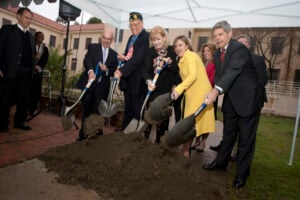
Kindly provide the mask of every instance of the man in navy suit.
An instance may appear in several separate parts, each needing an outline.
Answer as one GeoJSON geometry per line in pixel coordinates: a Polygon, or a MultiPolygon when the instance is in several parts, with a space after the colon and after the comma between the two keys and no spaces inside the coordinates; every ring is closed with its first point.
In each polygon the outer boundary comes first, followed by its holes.
{"type": "MultiPolygon", "coordinates": [[[[84,59],[84,64],[85,70],[77,83],[77,88],[83,89],[89,80],[93,78],[94,82],[88,90],[82,101],[83,105],[83,111],[82,126],[85,119],[91,114],[98,114],[98,105],[101,100],[107,100],[108,95],[110,86],[110,79],[113,75],[116,68],[118,64],[117,59],[117,52],[110,48],[110,46],[113,41],[113,34],[111,31],[105,30],[102,36],[101,40],[101,44],[89,44],[87,52],[84,59]]],[[[83,127],[80,128],[78,141],[86,138],[83,127]]],[[[101,129],[98,134],[103,134],[101,129]]]]}
{"type": "Polygon", "coordinates": [[[125,129],[132,119],[139,119],[141,108],[147,93],[147,88],[143,78],[144,65],[146,56],[149,46],[149,33],[144,29],[143,24],[143,17],[140,13],[136,12],[131,12],[129,17],[129,21],[130,29],[133,34],[129,37],[124,55],[119,54],[117,58],[125,64],[121,68],[116,70],[115,75],[116,77],[121,78],[119,86],[124,93],[125,99],[125,110],[124,117],[120,131],[125,129]]]}
{"type": "Polygon", "coordinates": [[[256,133],[259,120],[260,111],[262,107],[262,90],[259,85],[258,76],[256,69],[253,63],[251,54],[247,47],[238,41],[232,39],[232,29],[230,25],[227,21],[221,21],[214,25],[212,29],[213,37],[216,44],[219,49],[215,54],[214,61],[216,63],[215,86],[206,96],[206,103],[211,104],[216,100],[217,96],[224,93],[222,109],[224,117],[223,141],[216,157],[212,163],[203,165],[204,170],[225,170],[230,159],[232,150],[238,137],[238,145],[239,153],[237,163],[237,170],[236,177],[233,183],[234,187],[239,188],[244,186],[247,178],[250,174],[250,166],[253,158],[255,146],[256,133]]]}
{"type": "Polygon", "coordinates": [[[18,23],[14,25],[6,25],[1,28],[0,35],[0,76],[3,80],[3,87],[0,105],[0,132],[9,132],[9,121],[10,109],[12,102],[16,102],[16,111],[14,117],[14,127],[25,130],[31,130],[31,127],[26,122],[26,118],[28,114],[29,102],[29,97],[34,67],[34,40],[33,35],[29,32],[29,28],[33,14],[30,9],[24,7],[19,9],[17,12],[17,17],[18,23]]]}

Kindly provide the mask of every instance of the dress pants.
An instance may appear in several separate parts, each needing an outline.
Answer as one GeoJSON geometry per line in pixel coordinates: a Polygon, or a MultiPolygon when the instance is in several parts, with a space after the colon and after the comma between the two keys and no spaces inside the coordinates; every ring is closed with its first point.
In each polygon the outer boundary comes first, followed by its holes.
{"type": "Polygon", "coordinates": [[[16,76],[17,77],[6,79],[8,78],[4,78],[3,82],[3,92],[0,105],[0,126],[3,128],[8,127],[9,121],[10,109],[12,105],[16,104],[16,111],[14,117],[14,124],[15,126],[22,125],[25,123],[28,113],[29,105],[29,97],[31,86],[31,71],[19,71],[16,76]]]}
{"type": "Polygon", "coordinates": [[[250,166],[253,159],[255,147],[256,135],[259,119],[260,114],[260,110],[248,116],[244,117],[238,115],[235,111],[231,103],[230,98],[227,97],[224,102],[223,106],[224,124],[223,137],[222,142],[215,161],[217,165],[222,166],[227,166],[230,159],[231,153],[238,138],[238,145],[239,153],[237,163],[237,175],[245,177],[249,176],[250,170],[250,166]]]}

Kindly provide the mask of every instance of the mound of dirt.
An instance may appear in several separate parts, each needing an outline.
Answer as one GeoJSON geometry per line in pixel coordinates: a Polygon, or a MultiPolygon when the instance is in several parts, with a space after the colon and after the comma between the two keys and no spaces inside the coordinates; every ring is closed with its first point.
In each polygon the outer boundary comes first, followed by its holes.
{"type": "Polygon", "coordinates": [[[38,158],[45,162],[47,168],[51,171],[56,172],[59,176],[58,180],[63,183],[70,184],[78,184],[90,189],[95,190],[103,199],[126,200],[163,200],[167,199],[178,200],[197,200],[201,199],[210,200],[219,200],[228,199],[228,195],[226,190],[227,180],[227,176],[223,173],[211,173],[204,171],[199,163],[194,163],[184,157],[179,152],[167,150],[161,145],[154,144],[149,141],[141,139],[134,134],[128,135],[117,133],[105,135],[95,138],[52,149],[38,158]]]}

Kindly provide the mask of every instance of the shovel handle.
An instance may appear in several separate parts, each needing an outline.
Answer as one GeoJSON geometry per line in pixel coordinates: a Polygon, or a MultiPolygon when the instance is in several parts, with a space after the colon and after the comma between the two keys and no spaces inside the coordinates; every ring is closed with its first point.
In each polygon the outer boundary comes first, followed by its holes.
{"type": "Polygon", "coordinates": [[[78,103],[84,95],[86,92],[90,87],[94,80],[92,79],[90,80],[89,80],[82,92],[77,100],[72,106],[68,107],[66,107],[64,114],[64,116],[66,116],[70,110],[74,108],[78,103]]]}
{"type": "Polygon", "coordinates": [[[195,118],[197,116],[206,108],[207,104],[206,103],[202,103],[202,104],[197,110],[194,114],[195,118]]]}

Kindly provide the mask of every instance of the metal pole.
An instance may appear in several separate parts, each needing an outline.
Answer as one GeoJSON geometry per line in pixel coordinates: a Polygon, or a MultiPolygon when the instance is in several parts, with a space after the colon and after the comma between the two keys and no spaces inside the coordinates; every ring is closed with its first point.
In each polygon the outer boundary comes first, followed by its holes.
{"type": "Polygon", "coordinates": [[[294,155],[295,146],[296,140],[298,129],[299,118],[300,112],[300,94],[298,97],[298,103],[297,110],[296,121],[294,129],[293,139],[291,149],[290,155],[290,159],[288,165],[292,165],[292,163],[294,155]]]}

